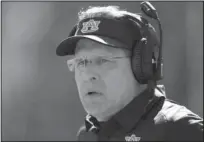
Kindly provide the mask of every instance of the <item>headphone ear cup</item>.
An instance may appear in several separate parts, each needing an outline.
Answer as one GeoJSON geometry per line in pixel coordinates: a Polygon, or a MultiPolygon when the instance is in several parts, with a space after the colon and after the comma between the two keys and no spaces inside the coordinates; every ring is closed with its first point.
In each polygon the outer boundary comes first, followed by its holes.
{"type": "Polygon", "coordinates": [[[141,65],[142,59],[142,55],[141,57],[142,49],[142,42],[140,41],[138,42],[136,42],[132,50],[132,57],[131,61],[132,60],[131,62],[133,73],[136,79],[140,84],[144,84],[145,83],[144,80],[144,74],[142,72],[142,63],[141,65]]]}
{"type": "Polygon", "coordinates": [[[151,60],[152,59],[152,55],[151,49],[148,49],[148,46],[147,39],[143,39],[145,38],[142,39],[134,45],[132,52],[132,61],[131,61],[133,73],[137,81],[141,84],[146,84],[148,83],[148,79],[149,81],[153,75],[153,68],[151,60]]]}

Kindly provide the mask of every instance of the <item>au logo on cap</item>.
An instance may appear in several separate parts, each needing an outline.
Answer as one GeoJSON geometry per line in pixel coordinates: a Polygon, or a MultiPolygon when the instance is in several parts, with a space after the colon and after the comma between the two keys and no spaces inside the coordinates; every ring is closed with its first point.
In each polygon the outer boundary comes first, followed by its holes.
{"type": "Polygon", "coordinates": [[[96,21],[92,19],[88,21],[83,23],[83,26],[81,30],[82,33],[88,33],[97,31],[99,29],[98,25],[99,27],[100,21],[96,21]]]}

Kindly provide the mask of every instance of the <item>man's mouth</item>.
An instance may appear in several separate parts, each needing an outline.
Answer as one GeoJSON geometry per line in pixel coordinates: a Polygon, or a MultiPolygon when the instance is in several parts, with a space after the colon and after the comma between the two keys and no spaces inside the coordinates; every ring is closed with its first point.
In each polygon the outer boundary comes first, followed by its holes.
{"type": "Polygon", "coordinates": [[[89,96],[102,95],[102,93],[94,91],[90,91],[86,94],[89,96]]]}

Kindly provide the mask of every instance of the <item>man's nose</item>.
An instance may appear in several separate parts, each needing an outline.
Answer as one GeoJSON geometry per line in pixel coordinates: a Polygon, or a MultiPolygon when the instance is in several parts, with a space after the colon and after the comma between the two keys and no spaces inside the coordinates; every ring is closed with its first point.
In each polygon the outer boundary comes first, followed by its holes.
{"type": "Polygon", "coordinates": [[[86,69],[82,74],[83,80],[87,81],[91,81],[98,80],[100,76],[98,72],[97,74],[97,72],[92,70],[86,69]]]}

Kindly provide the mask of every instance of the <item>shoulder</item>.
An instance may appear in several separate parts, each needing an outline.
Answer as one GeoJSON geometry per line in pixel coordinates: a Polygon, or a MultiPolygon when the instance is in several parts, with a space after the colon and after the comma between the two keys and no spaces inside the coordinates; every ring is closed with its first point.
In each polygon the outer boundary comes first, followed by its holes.
{"type": "Polygon", "coordinates": [[[187,118],[191,119],[202,120],[202,118],[198,116],[198,115],[194,113],[190,110],[184,106],[177,103],[177,102],[167,99],[166,99],[163,106],[161,111],[159,112],[162,113],[166,120],[172,122],[180,121],[181,120],[187,118]]]}
{"type": "Polygon", "coordinates": [[[180,105],[177,103],[171,100],[166,99],[162,108],[158,115],[158,116],[162,116],[163,119],[162,119],[165,123],[165,134],[168,138],[170,140],[202,140],[203,134],[203,119],[184,106],[180,105]]]}

